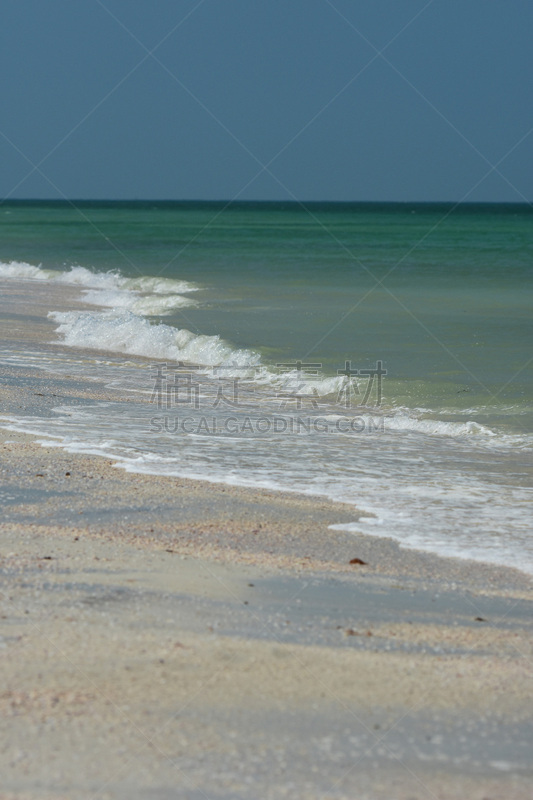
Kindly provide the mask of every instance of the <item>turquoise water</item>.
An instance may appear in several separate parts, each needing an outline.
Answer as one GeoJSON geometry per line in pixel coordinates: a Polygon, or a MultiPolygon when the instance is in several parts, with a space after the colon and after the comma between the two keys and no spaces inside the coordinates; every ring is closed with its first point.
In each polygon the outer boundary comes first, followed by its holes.
{"type": "Polygon", "coordinates": [[[371,514],[352,529],[396,538],[403,544],[443,553],[513,564],[533,572],[531,525],[533,426],[532,314],[533,210],[527,205],[470,205],[294,204],[111,203],[37,204],[20,202],[1,205],[0,280],[25,280],[30,290],[77,285],[87,309],[53,314],[58,336],[71,355],[3,352],[1,359],[58,374],[84,374],[143,394],[143,402],[123,404],[97,403],[85,409],[57,406],[53,419],[13,418],[2,423],[52,437],[73,452],[96,452],[115,458],[127,469],[311,493],[354,504],[371,514]],[[154,392],[156,365],[166,364],[181,385],[181,400],[163,409],[145,401],[154,392]],[[378,367],[387,373],[373,384],[361,373],[378,367]],[[102,361],[86,357],[82,348],[102,351],[102,361]],[[179,362],[201,366],[198,372],[175,365],[179,362]],[[128,361],[128,354],[146,357],[146,363],[128,361]],[[347,365],[356,376],[342,377],[347,365]]]}
{"type": "Polygon", "coordinates": [[[453,206],[449,205],[311,204],[305,208],[292,204],[203,204],[161,203],[78,204],[76,209],[64,204],[16,204],[2,206],[2,261],[23,261],[61,270],[76,264],[99,271],[118,270],[126,276],[157,275],[191,282],[200,288],[194,299],[200,304],[165,316],[165,323],[200,334],[219,335],[236,347],[256,350],[269,365],[298,359],[321,364],[324,375],[335,375],[348,359],[355,368],[369,368],[381,359],[388,372],[384,395],[389,404],[455,411],[476,407],[485,421],[495,420],[514,429],[532,428],[533,371],[529,364],[533,339],[531,280],[533,272],[533,211],[526,205],[453,206]]]}

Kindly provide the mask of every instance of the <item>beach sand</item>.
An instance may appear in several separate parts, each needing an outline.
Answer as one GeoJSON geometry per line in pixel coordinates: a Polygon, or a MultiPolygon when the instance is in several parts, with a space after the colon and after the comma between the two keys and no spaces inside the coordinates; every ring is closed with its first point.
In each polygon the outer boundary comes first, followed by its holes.
{"type": "MultiPolygon", "coordinates": [[[[518,800],[532,797],[533,687],[532,593],[530,577],[516,570],[403,549],[393,540],[331,530],[328,525],[357,520],[354,507],[303,496],[125,472],[108,458],[70,453],[39,437],[0,428],[0,798],[186,799],[289,798],[371,800],[455,798],[518,800]]],[[[7,365],[2,369],[1,416],[45,416],[58,401],[76,404],[106,397],[128,403],[128,398],[92,381],[51,375],[40,370],[7,365]]],[[[44,311],[59,302],[44,290],[28,299],[27,285],[6,283],[0,310],[0,333],[7,349],[60,350],[44,311]]],[[[76,292],[64,289],[64,308],[72,308],[76,292]]]]}

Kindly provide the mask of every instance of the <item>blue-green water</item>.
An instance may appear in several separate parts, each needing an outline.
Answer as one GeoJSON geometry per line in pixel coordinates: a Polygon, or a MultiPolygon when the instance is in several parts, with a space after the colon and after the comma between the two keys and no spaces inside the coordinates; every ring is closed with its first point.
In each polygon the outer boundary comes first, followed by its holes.
{"type": "Polygon", "coordinates": [[[65,269],[76,264],[98,271],[117,270],[127,276],[154,275],[189,281],[202,289],[195,296],[199,307],[183,309],[165,317],[164,323],[203,334],[218,334],[234,346],[259,351],[265,364],[300,360],[322,364],[324,373],[332,376],[348,360],[356,367],[369,367],[380,359],[387,370],[386,399],[391,404],[445,409],[486,408],[484,419],[501,412],[509,416],[508,424],[517,428],[531,427],[530,402],[533,395],[533,370],[528,368],[532,342],[533,212],[528,206],[478,206],[347,204],[312,204],[304,208],[291,204],[250,204],[225,207],[221,204],[82,204],[75,208],[63,204],[31,205],[22,203],[2,207],[2,259],[41,264],[44,268],[65,269]]]}
{"type": "MultiPolygon", "coordinates": [[[[135,468],[315,492],[356,503],[376,514],[380,534],[393,535],[408,544],[498,560],[501,552],[519,564],[529,544],[533,427],[532,313],[533,210],[527,205],[334,204],[75,203],[14,203],[1,206],[0,278],[25,278],[33,285],[78,284],[89,310],[56,316],[59,336],[72,348],[89,347],[104,351],[228,368],[227,382],[238,378],[247,400],[233,409],[237,415],[306,413],[330,420],[348,416],[362,401],[386,426],[365,438],[355,428],[335,437],[322,430],[293,435],[283,431],[251,429],[213,434],[206,430],[172,430],[160,419],[150,431],[150,420],[139,410],[135,468]],[[368,379],[360,374],[381,364],[385,372],[379,397],[377,379],[367,398],[368,379]],[[283,374],[300,361],[287,399],[283,374]],[[346,363],[355,374],[350,403],[346,403],[346,363]],[[295,386],[303,387],[300,400],[295,397],[295,386]]],[[[87,419],[75,415],[78,447],[113,427],[115,445],[125,458],[132,425],[121,440],[113,410],[107,407],[87,419]]],[[[201,385],[206,397],[214,396],[220,370],[210,386],[201,385]]],[[[220,404],[210,403],[211,412],[223,418],[220,404]]],[[[147,387],[146,377],[123,377],[147,387]]]]}

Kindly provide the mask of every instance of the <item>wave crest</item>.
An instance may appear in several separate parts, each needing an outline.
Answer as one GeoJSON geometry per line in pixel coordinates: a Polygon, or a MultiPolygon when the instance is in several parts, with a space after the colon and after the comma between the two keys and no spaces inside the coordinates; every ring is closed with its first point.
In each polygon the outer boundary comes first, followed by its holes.
{"type": "Polygon", "coordinates": [[[196,305],[194,299],[182,295],[199,290],[197,286],[186,281],[154,276],[141,276],[137,278],[127,278],[116,271],[98,273],[81,266],[72,266],[69,271],[49,270],[23,262],[0,263],[0,279],[31,280],[48,281],[64,285],[79,286],[83,291],[83,301],[91,305],[127,309],[142,316],[163,316],[178,308],[196,305]]]}
{"type": "Polygon", "coordinates": [[[236,350],[218,336],[198,335],[184,329],[179,329],[163,324],[153,325],[147,320],[127,310],[123,311],[115,310],[107,312],[50,312],[49,317],[59,324],[57,332],[62,335],[65,344],[76,347],[107,350],[152,358],[183,361],[204,366],[214,366],[229,365],[237,367],[253,367],[259,364],[260,359],[259,355],[247,350],[236,350]]]}

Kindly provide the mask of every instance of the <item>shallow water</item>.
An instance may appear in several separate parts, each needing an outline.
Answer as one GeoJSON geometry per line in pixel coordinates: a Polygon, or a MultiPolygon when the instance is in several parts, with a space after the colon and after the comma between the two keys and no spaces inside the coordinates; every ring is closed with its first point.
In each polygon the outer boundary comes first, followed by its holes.
{"type": "Polygon", "coordinates": [[[399,539],[404,545],[514,565],[533,572],[531,525],[533,419],[531,359],[531,209],[522,207],[381,206],[315,205],[307,211],[297,206],[253,205],[232,207],[198,204],[86,204],[82,217],[64,206],[15,204],[2,210],[6,230],[0,277],[27,281],[28,290],[78,285],[88,309],[52,314],[59,336],[73,354],[1,353],[5,363],[36,366],[55,374],[82,375],[139,393],[139,403],[93,403],[83,409],[57,405],[52,420],[11,420],[8,424],[54,436],[71,450],[115,455],[127,469],[307,492],[353,503],[372,514],[353,528],[399,539]],[[102,360],[86,358],[75,348],[102,350],[102,360]],[[125,361],[124,354],[144,356],[147,363],[125,361]]]}

